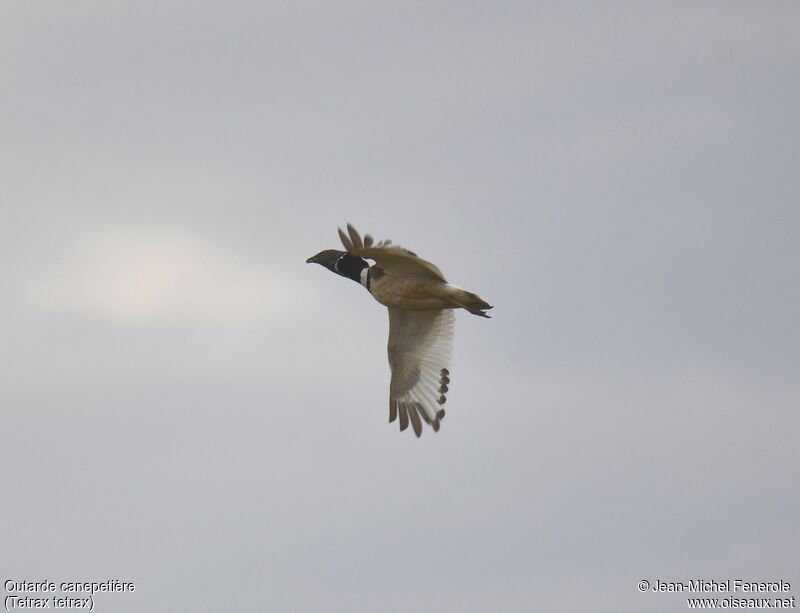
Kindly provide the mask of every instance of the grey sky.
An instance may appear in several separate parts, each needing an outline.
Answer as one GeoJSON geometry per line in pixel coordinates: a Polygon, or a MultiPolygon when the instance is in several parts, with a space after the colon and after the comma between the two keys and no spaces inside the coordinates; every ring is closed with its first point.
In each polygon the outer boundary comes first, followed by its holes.
{"type": "Polygon", "coordinates": [[[9,2],[0,6],[0,280],[0,400],[5,434],[0,559],[4,579],[133,580],[135,595],[99,596],[98,611],[676,611],[687,605],[674,595],[638,593],[638,580],[708,578],[788,579],[800,586],[797,560],[800,301],[798,258],[800,6],[790,2],[623,3],[9,2]],[[495,304],[491,322],[459,312],[447,420],[420,440],[387,424],[386,311],[358,287],[303,262],[319,249],[337,246],[336,227],[348,222],[378,238],[390,238],[438,264],[451,280],[495,304]]]}

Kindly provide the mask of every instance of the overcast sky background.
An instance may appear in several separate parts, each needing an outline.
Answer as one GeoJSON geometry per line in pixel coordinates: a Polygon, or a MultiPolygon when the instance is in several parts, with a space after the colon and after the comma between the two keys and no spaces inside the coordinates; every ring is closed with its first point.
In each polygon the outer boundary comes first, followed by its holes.
{"type": "Polygon", "coordinates": [[[638,593],[639,579],[787,579],[798,595],[800,287],[798,242],[800,179],[800,4],[793,2],[534,3],[530,2],[5,2],[0,5],[0,280],[0,396],[3,433],[0,562],[4,580],[134,580],[135,595],[98,595],[98,612],[251,611],[433,612],[682,610],[687,605],[676,595],[638,593]],[[388,420],[387,314],[360,287],[303,261],[321,249],[338,247],[336,228],[349,221],[378,238],[389,238],[438,264],[449,278],[495,304],[492,321],[459,312],[447,417],[439,433],[400,434],[388,420]]]}

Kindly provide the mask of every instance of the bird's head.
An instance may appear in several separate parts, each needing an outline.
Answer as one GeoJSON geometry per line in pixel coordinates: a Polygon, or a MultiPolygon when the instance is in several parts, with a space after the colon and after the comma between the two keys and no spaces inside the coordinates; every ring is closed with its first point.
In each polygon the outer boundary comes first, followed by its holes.
{"type": "Polygon", "coordinates": [[[344,252],[331,249],[327,249],[320,252],[306,260],[306,263],[317,263],[334,272],[338,273],[335,266],[337,261],[346,253],[344,252]]]}
{"type": "Polygon", "coordinates": [[[362,271],[368,267],[368,263],[360,257],[354,256],[342,251],[332,250],[324,250],[306,260],[307,263],[317,263],[339,275],[360,283],[362,271]]]}

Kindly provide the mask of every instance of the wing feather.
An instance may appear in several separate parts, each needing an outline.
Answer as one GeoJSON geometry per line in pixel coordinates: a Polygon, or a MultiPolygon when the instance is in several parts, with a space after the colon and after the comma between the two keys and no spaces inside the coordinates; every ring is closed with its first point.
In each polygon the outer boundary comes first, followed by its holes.
{"type": "Polygon", "coordinates": [[[419,437],[422,431],[422,420],[431,425],[436,432],[443,414],[441,409],[449,381],[449,367],[451,358],[455,316],[452,310],[412,310],[389,308],[390,329],[389,333],[388,354],[391,371],[390,396],[390,421],[394,421],[397,412],[400,418],[400,429],[405,430],[410,422],[414,428],[415,434],[419,437]]]}
{"type": "Polygon", "coordinates": [[[398,406],[400,427],[400,431],[404,431],[408,427],[409,423],[408,413],[404,402],[398,402],[398,406]]]}
{"type": "Polygon", "coordinates": [[[352,225],[348,223],[347,226],[348,232],[354,248],[356,251],[364,249],[364,243],[361,238],[359,234],[356,230],[352,225]]]}
{"type": "Polygon", "coordinates": [[[354,251],[354,247],[349,237],[343,232],[341,228],[338,228],[338,233],[341,241],[347,252],[352,254],[354,251]]]}
{"type": "Polygon", "coordinates": [[[349,254],[359,257],[374,260],[385,274],[395,274],[428,276],[446,282],[445,278],[441,270],[433,264],[421,258],[411,251],[392,244],[389,239],[375,244],[371,235],[365,235],[363,240],[355,228],[348,222],[346,234],[340,227],[338,232],[343,245],[349,254]]]}
{"type": "Polygon", "coordinates": [[[416,436],[420,437],[422,433],[422,424],[420,416],[417,411],[416,403],[410,402],[406,405],[408,410],[409,416],[416,436]]]}

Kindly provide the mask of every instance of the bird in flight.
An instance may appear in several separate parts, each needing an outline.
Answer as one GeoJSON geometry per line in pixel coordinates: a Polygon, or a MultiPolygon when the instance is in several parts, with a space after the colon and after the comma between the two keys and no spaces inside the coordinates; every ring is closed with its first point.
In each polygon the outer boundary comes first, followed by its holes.
{"type": "Polygon", "coordinates": [[[389,421],[394,422],[399,417],[400,431],[404,430],[411,424],[417,437],[421,437],[423,421],[437,431],[445,414],[444,406],[450,381],[449,372],[455,321],[453,309],[462,308],[475,315],[489,318],[485,312],[493,307],[475,294],[447,282],[439,268],[408,250],[393,244],[388,240],[377,242],[368,234],[362,238],[351,224],[347,224],[347,234],[339,228],[339,235],[346,251],[326,249],[305,261],[319,264],[333,272],[361,284],[380,303],[389,308],[388,356],[391,373],[389,404],[389,421]],[[374,260],[376,264],[369,265],[366,259],[374,260]]]}

